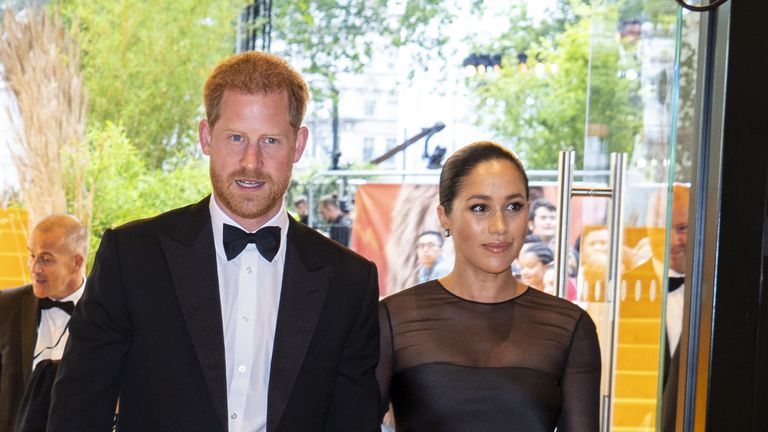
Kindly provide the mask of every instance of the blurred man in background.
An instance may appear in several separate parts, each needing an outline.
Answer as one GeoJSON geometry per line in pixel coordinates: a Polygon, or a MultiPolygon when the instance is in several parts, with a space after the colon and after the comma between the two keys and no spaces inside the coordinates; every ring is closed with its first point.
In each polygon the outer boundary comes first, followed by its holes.
{"type": "MultiPolygon", "coordinates": [[[[30,285],[0,291],[0,431],[15,431],[16,418],[28,383],[44,369],[51,382],[56,368],[48,368],[49,362],[60,359],[68,337],[68,324],[72,311],[82,295],[85,283],[85,267],[88,237],[85,228],[74,216],[59,214],[46,217],[35,226],[29,240],[29,265],[32,281],[30,285]]],[[[23,408],[19,423],[41,422],[43,430],[47,416],[47,407],[41,407],[43,417],[29,418],[23,408]]]]}

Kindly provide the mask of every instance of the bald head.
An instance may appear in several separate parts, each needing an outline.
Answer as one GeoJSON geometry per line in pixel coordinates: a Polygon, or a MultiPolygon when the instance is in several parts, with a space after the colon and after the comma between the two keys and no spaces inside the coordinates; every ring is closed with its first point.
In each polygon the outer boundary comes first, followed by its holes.
{"type": "MultiPolygon", "coordinates": [[[[671,213],[669,217],[670,226],[669,239],[669,250],[664,249],[664,236],[650,236],[654,255],[660,259],[668,252],[669,256],[669,268],[681,274],[685,274],[686,268],[685,256],[687,245],[688,213],[690,198],[690,185],[675,182],[672,186],[672,198],[671,213]]],[[[662,189],[652,194],[649,204],[646,222],[649,227],[665,227],[667,220],[668,189],[662,189]]]]}
{"type": "Polygon", "coordinates": [[[67,297],[79,288],[83,282],[88,239],[85,227],[73,216],[62,214],[55,214],[42,219],[33,229],[29,242],[29,265],[32,276],[33,291],[38,298],[50,297],[56,299],[61,299],[67,297]]]}
{"type": "Polygon", "coordinates": [[[56,232],[70,252],[79,254],[83,256],[87,256],[88,237],[86,229],[78,219],[71,215],[65,214],[54,214],[44,218],[35,226],[34,231],[42,233],[52,233],[56,232]]]}

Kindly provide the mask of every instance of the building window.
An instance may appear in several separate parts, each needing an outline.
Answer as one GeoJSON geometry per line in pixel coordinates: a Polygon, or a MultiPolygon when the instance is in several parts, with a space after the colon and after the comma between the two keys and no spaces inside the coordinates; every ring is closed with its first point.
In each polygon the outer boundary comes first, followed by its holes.
{"type": "Polygon", "coordinates": [[[364,114],[367,116],[373,116],[375,112],[375,108],[376,102],[375,100],[366,100],[364,106],[364,114]]]}
{"type": "Polygon", "coordinates": [[[362,158],[364,162],[369,162],[375,156],[373,155],[374,149],[374,138],[370,137],[366,137],[363,141],[363,158],[362,158]]]}

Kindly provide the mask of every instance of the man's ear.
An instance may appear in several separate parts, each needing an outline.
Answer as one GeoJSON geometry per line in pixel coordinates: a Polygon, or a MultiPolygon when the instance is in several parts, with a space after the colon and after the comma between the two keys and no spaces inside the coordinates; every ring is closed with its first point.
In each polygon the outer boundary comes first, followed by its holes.
{"type": "Polygon", "coordinates": [[[308,138],[308,134],[309,132],[307,127],[301,126],[297,132],[293,159],[293,163],[297,163],[302,156],[305,149],[308,138]]]}
{"type": "Polygon", "coordinates": [[[77,254],[74,258],[74,269],[77,270],[82,270],[85,262],[85,259],[83,255],[77,254]]]}
{"type": "Polygon", "coordinates": [[[199,141],[203,154],[210,156],[211,148],[211,129],[207,119],[202,119],[199,123],[198,133],[199,141]]]}

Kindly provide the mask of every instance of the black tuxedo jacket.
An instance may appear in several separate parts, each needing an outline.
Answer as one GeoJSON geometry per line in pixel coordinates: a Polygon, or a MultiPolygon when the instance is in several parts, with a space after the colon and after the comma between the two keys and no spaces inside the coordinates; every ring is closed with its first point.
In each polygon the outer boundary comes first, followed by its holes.
{"type": "MultiPolygon", "coordinates": [[[[207,197],[199,203],[105,232],[85,292],[71,319],[69,339],[54,387],[48,431],[63,432],[108,431],[119,395],[119,431],[180,431],[227,431],[227,390],[223,333],[215,251],[207,197]]],[[[378,360],[377,277],[375,265],[289,218],[286,257],[269,381],[267,423],[267,432],[354,431],[377,431],[379,392],[374,372],[378,360]]]]}
{"type": "Polygon", "coordinates": [[[14,426],[17,413],[25,388],[30,377],[35,346],[37,338],[37,309],[38,301],[33,293],[31,284],[22,287],[4,290],[0,290],[0,431],[12,431],[14,426]]]}

